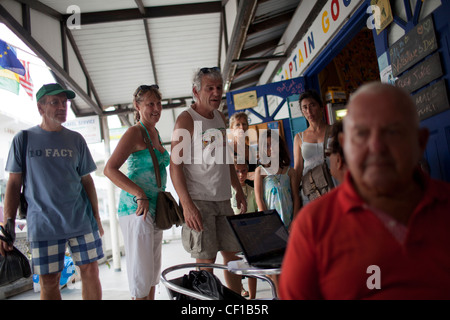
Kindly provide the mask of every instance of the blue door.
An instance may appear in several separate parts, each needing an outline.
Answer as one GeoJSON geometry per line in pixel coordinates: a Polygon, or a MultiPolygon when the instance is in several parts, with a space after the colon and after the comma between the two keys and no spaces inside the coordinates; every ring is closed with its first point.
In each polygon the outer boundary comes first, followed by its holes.
{"type": "MultiPolygon", "coordinates": [[[[393,10],[394,20],[391,25],[378,35],[374,29],[373,33],[378,57],[386,52],[389,59],[389,38],[389,28],[393,26],[402,28],[406,34],[427,18],[431,17],[433,22],[437,43],[437,50],[432,54],[437,53],[440,58],[442,71],[443,75],[437,79],[431,81],[423,87],[412,93],[413,96],[434,85],[443,81],[444,85],[444,94],[446,90],[448,97],[448,89],[450,77],[450,27],[448,17],[450,13],[450,1],[416,1],[415,3],[408,0],[396,1],[395,10],[393,10]],[[403,19],[395,11],[402,12],[403,19]]],[[[441,107],[443,111],[421,121],[421,126],[429,129],[430,133],[430,138],[425,153],[430,169],[430,175],[434,178],[450,182],[450,112],[448,100],[441,107]]],[[[416,64],[416,65],[429,58],[431,54],[416,64]]]]}

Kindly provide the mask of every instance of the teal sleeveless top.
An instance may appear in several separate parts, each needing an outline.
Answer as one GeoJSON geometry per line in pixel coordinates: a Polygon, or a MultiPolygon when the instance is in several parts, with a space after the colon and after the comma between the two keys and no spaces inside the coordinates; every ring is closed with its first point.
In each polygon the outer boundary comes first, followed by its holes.
{"type": "MultiPolygon", "coordinates": [[[[154,169],[153,162],[149,151],[147,148],[131,154],[127,160],[128,170],[128,178],[141,187],[149,199],[149,212],[153,218],[155,215],[156,205],[158,189],[154,169]]],[[[137,209],[137,203],[132,199],[135,197],[122,189],[120,196],[118,210],[119,217],[134,214],[137,209]]],[[[161,179],[161,191],[164,191],[166,187],[167,177],[166,167],[170,164],[170,155],[166,149],[163,154],[158,150],[154,148],[155,154],[159,164],[161,179]]],[[[149,136],[147,129],[143,126],[147,133],[148,138],[149,136]]],[[[161,140],[158,133],[159,140],[161,140]]]]}

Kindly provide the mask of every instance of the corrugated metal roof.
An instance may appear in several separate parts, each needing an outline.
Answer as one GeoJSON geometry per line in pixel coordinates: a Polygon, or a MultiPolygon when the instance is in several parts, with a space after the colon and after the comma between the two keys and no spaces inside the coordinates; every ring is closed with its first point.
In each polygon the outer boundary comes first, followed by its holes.
{"type": "MultiPolygon", "coordinates": [[[[68,73],[72,79],[68,82],[68,86],[75,86],[78,91],[88,89],[75,99],[74,108],[77,116],[96,114],[106,114],[113,107],[126,123],[126,115],[132,108],[132,94],[139,85],[158,83],[164,99],[165,110],[164,115],[171,118],[163,121],[165,128],[171,132],[177,112],[172,112],[170,108],[186,106],[191,100],[191,84],[194,71],[199,68],[217,66],[226,59],[220,54],[226,53],[228,60],[228,44],[221,48],[225,28],[223,15],[228,1],[194,0],[41,0],[32,1],[12,0],[20,4],[24,4],[39,13],[37,18],[42,19],[42,13],[46,14],[55,21],[65,22],[74,13],[68,9],[75,5],[81,12],[81,24],[79,29],[66,29],[69,51],[68,62],[69,70],[62,68],[60,56],[56,60],[61,68],[57,73],[61,74],[68,73]]],[[[278,44],[293,15],[301,0],[261,0],[257,1],[241,0],[238,7],[237,17],[244,11],[247,16],[240,21],[248,21],[248,25],[236,27],[240,29],[245,28],[244,33],[240,31],[228,36],[228,43],[242,43],[242,46],[233,46],[237,60],[225,63],[238,65],[234,70],[225,65],[220,67],[232,70],[231,75],[227,73],[227,81],[231,76],[229,91],[256,85],[269,60],[284,58],[277,50],[278,44]],[[250,4],[254,6],[254,10],[244,10],[250,4]],[[259,61],[247,61],[255,58],[259,61]]],[[[162,136],[170,138],[170,134],[162,132],[162,136]]]]}
{"type": "Polygon", "coordinates": [[[149,19],[149,28],[158,79],[158,83],[165,98],[173,98],[190,96],[191,90],[192,76],[196,68],[200,68],[206,66],[214,66],[218,65],[220,28],[220,13],[213,13],[191,16],[173,17],[149,19]]]}
{"type": "Polygon", "coordinates": [[[148,52],[146,37],[142,21],[135,21],[114,22],[91,25],[85,25],[80,29],[72,32],[95,87],[100,97],[100,100],[104,107],[109,105],[130,103],[134,91],[140,84],[149,83],[154,83],[153,73],[151,63],[148,52]]]}
{"type": "MultiPolygon", "coordinates": [[[[81,18],[81,28],[71,30],[72,34],[103,108],[114,105],[126,105],[131,103],[134,90],[141,84],[152,84],[157,82],[163,95],[164,99],[176,99],[190,96],[191,88],[191,79],[195,69],[204,66],[215,66],[218,62],[221,15],[217,13],[212,13],[170,17],[148,18],[144,24],[143,19],[97,23],[84,23],[81,18]],[[155,71],[153,69],[145,27],[148,29],[154,61],[155,71]]],[[[101,1],[80,0],[75,2],[80,9],[82,14],[129,9],[136,9],[138,6],[135,1],[101,1]]],[[[49,0],[41,0],[40,2],[63,14],[74,1],[66,0],[61,1],[49,0]]],[[[142,5],[150,7],[161,5],[177,5],[198,2],[200,1],[144,1],[142,5]]],[[[76,98],[75,103],[80,111],[86,109],[88,105],[80,98],[76,98]]]]}

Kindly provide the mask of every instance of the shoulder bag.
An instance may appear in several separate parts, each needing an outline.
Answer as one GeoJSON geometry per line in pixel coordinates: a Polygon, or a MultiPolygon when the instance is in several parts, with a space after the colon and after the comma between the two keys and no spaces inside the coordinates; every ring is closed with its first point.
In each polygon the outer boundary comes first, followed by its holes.
{"type": "Polygon", "coordinates": [[[323,155],[324,159],[323,162],[310,170],[302,177],[302,188],[304,195],[308,197],[310,201],[318,198],[332,189],[334,186],[333,180],[328,166],[326,160],[325,152],[328,135],[328,131],[329,127],[327,126],[324,139],[323,146],[323,155]]]}
{"type": "MultiPolygon", "coordinates": [[[[173,197],[170,192],[166,191],[159,191],[157,196],[157,200],[155,216],[155,223],[157,228],[163,230],[169,229],[174,225],[181,226],[184,221],[184,217],[181,208],[173,197]]],[[[152,146],[150,138],[142,124],[139,124],[144,140],[150,153],[152,159],[156,177],[158,189],[161,190],[161,179],[159,167],[159,164],[152,146]]]]}
{"type": "Polygon", "coordinates": [[[25,197],[25,187],[26,165],[26,152],[28,141],[28,132],[25,130],[23,130],[22,152],[21,156],[22,160],[22,187],[20,195],[19,210],[19,218],[22,219],[26,219],[27,215],[28,204],[25,197]]]}

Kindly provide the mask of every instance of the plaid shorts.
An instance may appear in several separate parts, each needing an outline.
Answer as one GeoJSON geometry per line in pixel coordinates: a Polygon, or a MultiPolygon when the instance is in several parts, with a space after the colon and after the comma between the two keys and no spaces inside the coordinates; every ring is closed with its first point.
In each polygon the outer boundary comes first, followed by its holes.
{"type": "Polygon", "coordinates": [[[69,246],[74,264],[78,266],[91,263],[103,258],[104,255],[102,245],[102,241],[98,231],[91,233],[68,239],[45,241],[34,241],[30,242],[33,270],[34,274],[41,275],[56,273],[61,272],[64,268],[64,259],[67,243],[69,246]]]}

